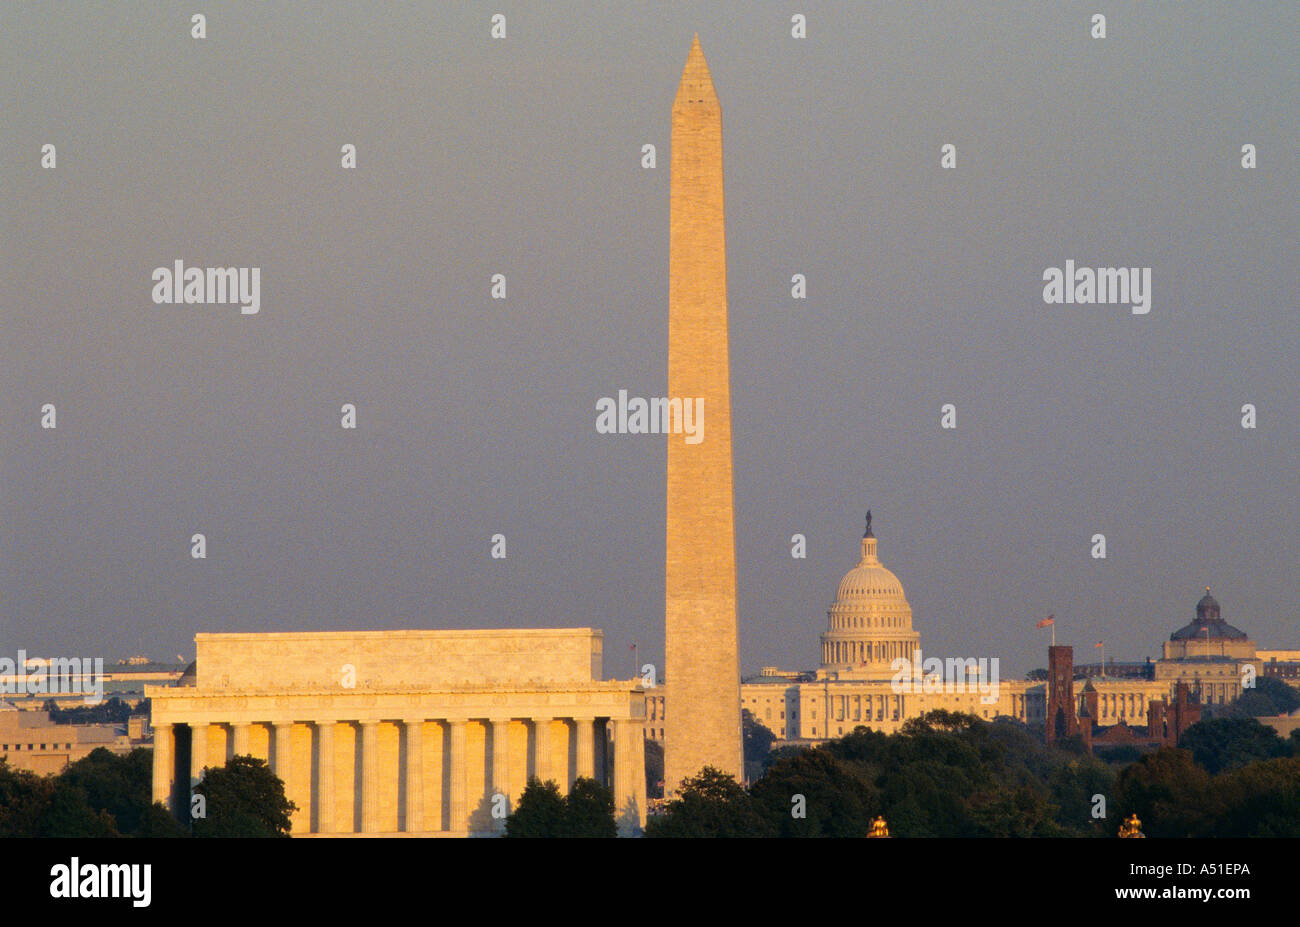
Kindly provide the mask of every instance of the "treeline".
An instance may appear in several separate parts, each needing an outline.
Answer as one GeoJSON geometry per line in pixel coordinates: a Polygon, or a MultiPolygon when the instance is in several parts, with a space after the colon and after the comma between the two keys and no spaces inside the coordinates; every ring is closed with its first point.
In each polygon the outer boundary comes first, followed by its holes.
{"type": "MultiPolygon", "coordinates": [[[[1005,718],[987,722],[972,715],[937,711],[906,723],[899,734],[888,735],[863,728],[814,748],[781,748],[767,755],[765,773],[746,790],[730,776],[706,768],[647,823],[647,837],[700,836],[862,837],[881,816],[895,837],[1115,837],[1120,821],[1137,813],[1145,834],[1154,837],[1300,837],[1300,731],[1285,740],[1252,718],[1214,718],[1190,727],[1178,744],[1119,764],[1088,755],[1075,741],[1048,747],[1025,725],[1005,718]]],[[[152,798],[152,750],[137,749],[122,757],[101,747],[56,775],[40,776],[0,763],[0,837],[157,836],[287,836],[294,807],[264,760],[238,755],[224,767],[208,770],[197,787],[188,827],[152,798]]],[[[531,781],[506,823],[507,836],[613,836],[616,829],[613,797],[603,784],[580,779],[566,796],[552,783],[531,781]]]]}
{"type": "Polygon", "coordinates": [[[138,748],[121,757],[104,748],[97,748],[84,758],[70,765],[57,775],[40,776],[29,771],[11,768],[5,760],[0,758],[0,837],[54,837],[179,836],[186,832],[163,805],[152,802],[152,749],[138,748]]]}
{"type": "Polygon", "coordinates": [[[126,724],[132,715],[149,715],[150,702],[146,699],[134,707],[118,697],[114,696],[98,704],[60,707],[54,699],[47,700],[43,706],[55,723],[64,724],[126,724]]]}
{"type": "Polygon", "coordinates": [[[237,755],[224,767],[208,769],[195,790],[190,826],[183,825],[163,804],[152,801],[152,749],[138,748],[125,755],[118,755],[99,747],[58,774],[42,776],[12,767],[0,757],[0,837],[152,837],[217,836],[286,837],[289,833],[290,816],[296,807],[285,796],[282,782],[262,759],[237,755]]]}
{"type": "Polygon", "coordinates": [[[1207,718],[1236,717],[1240,718],[1255,717],[1271,717],[1289,714],[1300,707],[1300,691],[1277,678],[1264,676],[1256,679],[1253,687],[1243,689],[1240,695],[1229,705],[1206,705],[1201,716],[1207,718]]]}
{"type": "Polygon", "coordinates": [[[1286,741],[1252,719],[1214,719],[1189,728],[1179,749],[1163,749],[1120,767],[1072,748],[1047,747],[1025,725],[1004,718],[990,723],[971,715],[937,711],[905,724],[900,734],[888,735],[864,728],[815,748],[784,748],[769,755],[766,772],[748,790],[711,768],[686,783],[678,796],[647,827],[647,836],[864,836],[877,816],[884,817],[893,837],[1115,837],[1120,820],[1135,812],[1149,836],[1300,836],[1300,736],[1286,741]]]}

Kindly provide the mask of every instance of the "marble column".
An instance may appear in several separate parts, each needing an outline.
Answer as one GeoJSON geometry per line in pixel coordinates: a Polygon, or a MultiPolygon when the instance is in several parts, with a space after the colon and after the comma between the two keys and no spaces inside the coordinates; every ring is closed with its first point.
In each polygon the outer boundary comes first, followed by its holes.
{"type": "Polygon", "coordinates": [[[404,720],[403,724],[406,735],[406,810],[405,831],[409,833],[417,833],[424,830],[424,793],[423,770],[424,761],[423,738],[424,722],[422,718],[404,720]]]}
{"type": "Polygon", "coordinates": [[[378,815],[379,806],[378,733],[379,720],[362,720],[361,724],[362,756],[362,829],[364,833],[377,833],[379,828],[378,815]]]}
{"type": "Polygon", "coordinates": [[[551,747],[550,738],[551,719],[547,718],[534,719],[534,736],[533,775],[543,782],[552,778],[551,771],[551,747]]]}
{"type": "Polygon", "coordinates": [[[576,728],[577,742],[577,765],[576,774],[578,778],[595,778],[594,747],[594,718],[575,718],[574,723],[576,728]]]}
{"type": "Polygon", "coordinates": [[[191,789],[198,784],[203,774],[203,770],[207,765],[208,737],[208,724],[204,723],[191,723],[190,785],[191,789]]]}
{"type": "Polygon", "coordinates": [[[449,813],[448,829],[456,833],[468,830],[468,818],[466,788],[467,751],[466,746],[466,718],[448,719],[450,731],[450,754],[447,760],[450,780],[449,813]]]}
{"type": "Polygon", "coordinates": [[[646,800],[645,793],[643,722],[626,719],[613,719],[615,753],[613,790],[615,809],[615,816],[620,835],[633,836],[640,832],[644,825],[646,800]],[[636,751],[642,751],[639,758],[636,751]]]}
{"type": "Polygon", "coordinates": [[[175,812],[172,804],[174,769],[174,729],[171,723],[153,725],[153,773],[152,796],[154,802],[162,802],[169,810],[175,812]]]}
{"type": "Polygon", "coordinates": [[[316,722],[318,755],[317,818],[317,831],[321,833],[334,833],[334,804],[335,800],[334,787],[335,757],[334,737],[336,721],[332,720],[316,722]]]}
{"type": "Polygon", "coordinates": [[[184,809],[184,816],[192,818],[193,810],[193,790],[199,783],[203,775],[203,771],[207,764],[208,734],[209,725],[205,723],[190,723],[191,739],[189,782],[183,798],[190,805],[184,809]]]}
{"type": "MultiPolygon", "coordinates": [[[[494,810],[498,807],[496,795],[505,796],[505,810],[508,814],[510,810],[509,755],[509,719],[491,719],[492,739],[491,747],[492,751],[492,806],[494,810]]],[[[503,817],[493,816],[493,829],[504,829],[505,821],[503,817]]]]}
{"type": "Polygon", "coordinates": [[[273,772],[283,781],[286,797],[292,800],[290,789],[291,760],[292,722],[277,722],[273,725],[274,735],[274,757],[273,772]]]}
{"type": "Polygon", "coordinates": [[[247,723],[232,723],[232,755],[249,755],[251,751],[251,725],[247,723]]]}

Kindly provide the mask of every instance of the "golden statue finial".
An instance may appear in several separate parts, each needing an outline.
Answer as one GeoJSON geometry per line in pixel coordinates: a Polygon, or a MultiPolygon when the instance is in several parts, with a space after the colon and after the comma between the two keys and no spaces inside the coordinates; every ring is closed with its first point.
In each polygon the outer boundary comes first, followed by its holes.
{"type": "Polygon", "coordinates": [[[890,835],[886,821],[883,817],[878,816],[872,821],[870,833],[866,836],[870,838],[888,838],[890,835]]]}
{"type": "Polygon", "coordinates": [[[1135,812],[1128,817],[1120,826],[1118,834],[1119,838],[1144,838],[1145,836],[1140,829],[1141,823],[1135,812]]]}

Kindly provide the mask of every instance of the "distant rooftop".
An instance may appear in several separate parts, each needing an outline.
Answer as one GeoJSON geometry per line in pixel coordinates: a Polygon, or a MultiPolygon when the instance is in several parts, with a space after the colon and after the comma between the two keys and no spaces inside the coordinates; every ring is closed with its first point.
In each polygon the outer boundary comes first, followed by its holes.
{"type": "Polygon", "coordinates": [[[766,667],[757,675],[742,678],[742,684],[759,684],[786,685],[796,682],[814,681],[815,673],[808,671],[768,671],[774,668],[766,667]]]}
{"type": "Polygon", "coordinates": [[[105,674],[121,675],[156,672],[182,672],[186,666],[186,662],[156,661],[148,660],[144,658],[133,657],[125,660],[110,664],[106,663],[104,669],[105,674]]]}

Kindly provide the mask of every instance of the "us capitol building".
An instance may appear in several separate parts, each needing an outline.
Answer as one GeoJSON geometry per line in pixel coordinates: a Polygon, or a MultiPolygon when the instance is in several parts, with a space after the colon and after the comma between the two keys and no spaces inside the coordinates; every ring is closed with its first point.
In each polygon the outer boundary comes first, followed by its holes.
{"type": "MultiPolygon", "coordinates": [[[[938,709],[972,714],[987,720],[1005,716],[1032,725],[1046,723],[1047,682],[997,678],[987,661],[970,658],[942,661],[942,684],[933,657],[920,658],[921,643],[901,581],[880,560],[869,517],[858,563],[841,580],[820,640],[821,666],[811,671],[786,671],[767,666],[741,684],[741,707],[776,736],[776,744],[813,743],[842,736],[860,725],[886,733],[896,733],[907,721],[938,709]],[[913,664],[914,669],[895,685],[899,657],[913,664]]],[[[1096,725],[1146,727],[1151,702],[1173,703],[1179,681],[1199,704],[1225,704],[1239,697],[1246,665],[1262,674],[1272,651],[1259,651],[1245,633],[1221,621],[1219,604],[1207,592],[1196,606],[1196,620],[1172,633],[1160,659],[1107,676],[1097,667],[1080,669],[1090,682],[1088,700],[1096,700],[1096,725]]],[[[672,680],[647,692],[646,738],[661,740],[672,680]]],[[[1081,688],[1072,694],[1079,712],[1085,709],[1085,694],[1081,688]]]]}
{"type": "MultiPolygon", "coordinates": [[[[1042,721],[1045,715],[1045,686],[1043,682],[1003,681],[981,676],[978,660],[962,661],[960,686],[951,681],[939,687],[934,676],[928,685],[922,673],[920,633],[913,629],[912,612],[899,579],[879,561],[876,538],[868,522],[859,561],[842,579],[828,614],[827,628],[820,636],[821,666],[814,671],[794,672],[767,667],[741,684],[741,706],[775,735],[778,743],[815,742],[840,737],[860,725],[892,734],[906,722],[936,708],[971,713],[983,718],[1010,716],[1026,722],[1042,721]],[[894,661],[901,658],[917,668],[904,683],[896,687],[894,661]]],[[[673,682],[669,677],[663,686],[647,691],[646,737],[660,739],[673,682]]]]}

